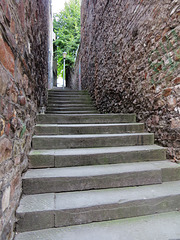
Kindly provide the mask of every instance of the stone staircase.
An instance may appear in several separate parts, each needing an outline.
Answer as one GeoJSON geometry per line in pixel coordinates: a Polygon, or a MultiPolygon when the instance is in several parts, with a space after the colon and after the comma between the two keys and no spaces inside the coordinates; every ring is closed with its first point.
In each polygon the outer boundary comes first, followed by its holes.
{"type": "Polygon", "coordinates": [[[38,122],[32,144],[33,149],[30,154],[29,159],[30,169],[23,175],[23,195],[17,213],[16,235],[15,240],[97,240],[119,240],[136,239],[141,240],[164,239],[180,239],[180,215],[178,211],[180,207],[180,165],[171,162],[166,160],[165,149],[154,144],[154,134],[144,132],[144,124],[136,123],[134,114],[98,114],[86,92],[62,91],[57,89],[49,91],[48,105],[46,114],[38,116],[38,122]]]}
{"type": "Polygon", "coordinates": [[[97,113],[97,111],[96,109],[92,104],[90,96],[88,95],[86,91],[81,91],[81,94],[79,94],[79,91],[64,91],[52,90],[54,91],[49,91],[48,96],[48,104],[46,112],[48,114],[79,114],[83,113],[84,114],[97,113]]]}

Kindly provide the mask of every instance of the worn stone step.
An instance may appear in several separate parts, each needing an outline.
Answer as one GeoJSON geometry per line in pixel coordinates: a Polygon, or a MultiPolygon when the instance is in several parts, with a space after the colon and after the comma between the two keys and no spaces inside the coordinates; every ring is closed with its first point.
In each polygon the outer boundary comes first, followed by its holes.
{"type": "Polygon", "coordinates": [[[78,148],[82,148],[113,147],[124,146],[145,145],[152,145],[154,142],[154,134],[148,133],[128,133],[124,134],[89,134],[83,135],[85,134],[77,135],[42,135],[37,135],[33,137],[32,144],[33,149],[51,149],[78,148]]]}
{"type": "Polygon", "coordinates": [[[60,105],[64,105],[69,104],[74,105],[78,104],[76,105],[83,104],[89,105],[93,104],[93,102],[88,100],[87,101],[79,99],[75,100],[71,101],[73,100],[63,100],[65,101],[61,100],[50,100],[48,101],[48,105],[55,105],[53,104],[60,105]]]}
{"type": "Polygon", "coordinates": [[[70,106],[59,106],[61,107],[55,106],[48,106],[47,109],[47,111],[53,111],[57,112],[62,111],[72,111],[76,112],[77,111],[97,111],[95,107],[91,106],[72,106],[74,107],[70,106]]]}
{"type": "Polygon", "coordinates": [[[81,114],[83,115],[75,114],[71,115],[65,114],[57,115],[59,114],[41,114],[37,116],[37,122],[40,123],[63,124],[68,124],[73,123],[73,124],[96,123],[132,123],[136,121],[136,115],[134,114],[81,114]]]}
{"type": "Polygon", "coordinates": [[[88,92],[86,91],[63,91],[59,90],[61,91],[55,90],[49,90],[48,93],[48,95],[63,95],[67,96],[71,95],[69,96],[74,95],[85,95],[89,96],[88,92]]]}
{"type": "Polygon", "coordinates": [[[75,99],[76,100],[83,99],[87,99],[91,100],[90,96],[88,95],[77,94],[73,95],[75,94],[71,95],[67,95],[63,94],[65,95],[57,94],[50,94],[52,95],[48,95],[48,99],[58,99],[67,100],[65,99],[71,100],[75,99]]]}
{"type": "Polygon", "coordinates": [[[91,98],[88,96],[84,95],[78,96],[80,95],[75,95],[72,97],[63,95],[59,96],[56,95],[56,97],[50,96],[48,96],[48,103],[49,101],[54,102],[52,101],[57,102],[55,101],[59,102],[63,102],[74,103],[78,102],[76,103],[80,102],[85,103],[83,102],[87,103],[91,103],[93,102],[91,98]]]}
{"type": "Polygon", "coordinates": [[[70,103],[60,103],[54,102],[56,103],[50,103],[46,106],[49,107],[91,107],[94,106],[90,103],[84,103],[82,102],[74,104],[70,103]]]}
{"type": "Polygon", "coordinates": [[[166,149],[155,145],[146,145],[144,146],[118,147],[94,148],[73,149],[41,150],[33,150],[30,152],[29,159],[30,168],[41,168],[64,167],[78,166],[97,165],[111,164],[122,163],[126,163],[148,161],[158,161],[166,159],[166,149]]]}
{"type": "Polygon", "coordinates": [[[81,110],[77,111],[79,110],[74,111],[66,110],[59,111],[55,110],[48,110],[47,109],[46,114],[74,114],[72,115],[77,114],[95,114],[99,112],[96,110],[85,110],[79,111],[81,110]]]}
{"type": "Polygon", "coordinates": [[[23,196],[16,214],[17,219],[18,219],[16,227],[18,232],[31,231],[41,229],[66,226],[111,220],[127,218],[148,215],[158,213],[175,211],[180,209],[180,181],[175,181],[173,182],[168,182],[160,184],[136,187],[120,188],[112,189],[98,190],[64,193],[53,193],[23,196]]]}
{"type": "MultiPolygon", "coordinates": [[[[72,88],[64,87],[65,88],[61,87],[53,86],[53,88],[47,91],[54,91],[52,90],[59,91],[74,91],[73,89],[72,88]]],[[[74,90],[77,91],[78,91],[80,90],[74,90]]]]}
{"type": "Polygon", "coordinates": [[[77,95],[75,94],[80,95],[89,95],[87,91],[58,91],[50,90],[49,89],[48,94],[53,94],[68,95],[73,95],[71,94],[77,95]]]}
{"type": "Polygon", "coordinates": [[[51,135],[58,134],[56,135],[67,134],[99,134],[103,133],[107,134],[114,133],[119,133],[138,132],[143,132],[144,130],[144,124],[140,123],[116,123],[112,124],[67,124],[69,125],[63,124],[37,124],[35,128],[35,134],[38,135],[51,135]]]}
{"type": "Polygon", "coordinates": [[[86,93],[86,90],[75,90],[71,88],[66,87],[62,88],[64,87],[54,87],[53,85],[53,88],[47,91],[50,91],[48,92],[55,91],[61,91],[65,92],[68,91],[66,92],[71,91],[79,91],[77,92],[81,91],[85,91],[86,93]]]}
{"type": "Polygon", "coordinates": [[[61,108],[57,107],[47,107],[46,112],[54,112],[56,114],[63,112],[65,115],[65,112],[67,112],[71,113],[76,114],[80,112],[81,113],[98,113],[98,111],[93,107],[59,107],[61,108]]]}
{"type": "Polygon", "coordinates": [[[69,101],[57,101],[51,100],[53,101],[49,101],[47,105],[48,106],[54,106],[52,105],[57,106],[72,105],[72,106],[77,105],[75,106],[83,105],[90,106],[94,106],[92,102],[86,101],[81,100],[83,101],[76,101],[74,100],[73,102],[69,101]]]}
{"type": "Polygon", "coordinates": [[[54,96],[50,97],[49,95],[48,99],[48,103],[53,102],[58,103],[56,102],[69,101],[72,103],[76,103],[78,101],[85,103],[92,103],[91,99],[87,96],[75,96],[71,97],[63,96],[54,96]]]}
{"type": "Polygon", "coordinates": [[[180,229],[179,225],[180,221],[180,214],[177,210],[173,212],[163,213],[140,217],[137,217],[126,219],[117,220],[100,222],[74,226],[69,227],[57,228],[48,229],[17,234],[14,240],[60,240],[109,240],[151,240],[155,239],[162,240],[178,240],[180,235],[180,229]]]}
{"type": "Polygon", "coordinates": [[[67,98],[69,99],[48,99],[48,104],[92,104],[93,102],[89,99],[71,99],[67,98]]]}
{"type": "Polygon", "coordinates": [[[138,186],[142,185],[162,183],[164,179],[171,182],[171,175],[175,174],[172,178],[176,180],[180,180],[180,166],[176,164],[172,163],[168,161],[158,161],[156,162],[149,162],[127,163],[92,166],[85,166],[66,168],[29,169],[23,177],[23,194],[35,194],[44,193],[63,192],[96,189],[115,188],[119,187],[138,186]]]}

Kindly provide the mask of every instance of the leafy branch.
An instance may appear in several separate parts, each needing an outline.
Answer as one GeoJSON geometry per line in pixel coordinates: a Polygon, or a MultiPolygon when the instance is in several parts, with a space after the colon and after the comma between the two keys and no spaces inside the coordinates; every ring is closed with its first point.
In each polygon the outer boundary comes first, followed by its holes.
{"type": "Polygon", "coordinates": [[[55,51],[55,55],[57,60],[58,68],[58,76],[61,75],[63,68],[63,59],[62,55],[64,51],[67,52],[66,65],[66,67],[71,68],[73,67],[75,61],[76,53],[78,46],[80,42],[80,0],[69,0],[69,1],[65,3],[65,8],[57,14],[54,14],[53,23],[54,31],[56,35],[56,40],[54,41],[55,51]]]}

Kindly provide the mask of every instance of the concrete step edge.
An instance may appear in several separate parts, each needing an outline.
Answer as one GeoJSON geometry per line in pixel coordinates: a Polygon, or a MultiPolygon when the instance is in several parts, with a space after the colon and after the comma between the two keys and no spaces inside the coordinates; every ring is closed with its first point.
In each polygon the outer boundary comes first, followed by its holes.
{"type": "Polygon", "coordinates": [[[54,113],[56,114],[38,114],[37,117],[37,122],[40,123],[84,123],[115,123],[113,122],[119,123],[136,122],[136,115],[134,114],[105,114],[93,113],[71,114],[61,114],[61,115],[54,113]]]}
{"type": "Polygon", "coordinates": [[[99,137],[101,138],[116,137],[133,136],[154,136],[154,133],[150,133],[144,132],[142,133],[124,133],[116,134],[118,133],[114,134],[84,134],[76,135],[78,134],[72,135],[74,134],[68,135],[42,135],[44,136],[35,135],[34,134],[33,139],[40,138],[44,139],[45,138],[52,138],[56,139],[61,138],[65,138],[63,139],[68,138],[68,139],[70,138],[72,139],[73,137],[77,139],[80,138],[95,138],[99,137]]]}
{"type": "Polygon", "coordinates": [[[66,103],[60,104],[62,103],[53,102],[55,103],[49,103],[48,102],[47,107],[96,107],[92,104],[94,103],[86,102],[87,103],[83,102],[75,103],[73,105],[72,101],[71,103],[66,103]]]}
{"type": "MultiPolygon", "coordinates": [[[[91,117],[98,116],[102,118],[105,117],[134,117],[137,115],[135,114],[103,114],[97,113],[99,114],[84,114],[87,115],[89,117],[91,117]]],[[[42,114],[38,114],[38,116],[44,116],[42,114]]],[[[65,116],[68,116],[66,113],[65,116]]],[[[74,114],[75,117],[77,114],[74,114]]],[[[83,115],[82,116],[83,118],[83,115]]]]}
{"type": "Polygon", "coordinates": [[[81,104],[77,105],[79,104],[73,104],[75,105],[71,104],[67,105],[68,104],[64,105],[59,105],[55,104],[57,105],[50,105],[52,106],[48,105],[47,104],[47,108],[58,108],[56,109],[63,108],[82,108],[80,107],[85,108],[94,108],[96,107],[91,104],[81,104]]]}
{"type": "Polygon", "coordinates": [[[92,111],[85,111],[87,110],[81,111],[76,111],[78,110],[75,111],[71,110],[73,111],[68,110],[68,111],[61,110],[63,111],[58,111],[54,110],[56,111],[49,110],[45,112],[47,113],[45,114],[61,114],[59,115],[66,114],[80,114],[78,115],[85,114],[89,114],[87,113],[92,114],[90,113],[94,113],[98,112],[94,110],[92,111]]]}
{"type": "Polygon", "coordinates": [[[56,91],[52,90],[54,91],[51,90],[47,92],[49,93],[47,94],[64,94],[64,95],[68,94],[66,95],[71,94],[78,94],[81,95],[79,94],[85,95],[89,95],[89,93],[84,91],[56,91]]]}
{"type": "Polygon", "coordinates": [[[50,90],[49,89],[48,94],[56,93],[63,94],[74,94],[72,93],[77,94],[84,94],[88,95],[90,94],[86,91],[74,91],[76,90],[68,91],[63,91],[59,90],[61,91],[57,90],[50,90]]]}
{"type": "Polygon", "coordinates": [[[55,148],[53,149],[76,148],[83,148],[112,147],[125,146],[146,145],[152,145],[154,142],[154,134],[150,133],[123,133],[119,134],[89,134],[61,135],[37,135],[33,136],[32,143],[33,150],[34,149],[48,149],[55,148]]]}
{"type": "Polygon", "coordinates": [[[95,133],[93,134],[106,133],[117,133],[136,132],[144,132],[144,124],[138,123],[124,123],[117,124],[119,123],[116,123],[112,124],[64,124],[37,124],[35,127],[35,134],[38,135],[46,135],[53,134],[51,135],[60,134],[88,134],[95,133]]]}
{"type": "Polygon", "coordinates": [[[75,98],[79,98],[77,97],[82,98],[80,97],[85,98],[90,98],[91,100],[90,96],[85,94],[86,95],[82,94],[64,94],[58,93],[60,94],[56,93],[50,93],[52,94],[48,94],[48,98],[57,97],[63,97],[72,98],[70,99],[75,98]]]}
{"type": "Polygon", "coordinates": [[[89,111],[93,110],[92,111],[96,110],[96,108],[92,106],[86,106],[80,107],[82,106],[78,107],[80,106],[75,107],[67,106],[59,106],[61,107],[54,106],[50,106],[52,107],[48,107],[47,106],[46,111],[89,111]]]}
{"type": "Polygon", "coordinates": [[[85,110],[81,109],[83,110],[74,109],[70,109],[66,108],[67,109],[58,109],[60,110],[54,109],[48,109],[46,110],[46,114],[60,114],[58,113],[65,114],[92,114],[90,113],[94,114],[99,112],[95,109],[83,109],[85,110]]]}
{"type": "Polygon", "coordinates": [[[89,101],[85,99],[80,99],[78,102],[78,98],[76,101],[76,99],[72,100],[69,100],[69,103],[61,103],[66,101],[67,100],[55,99],[52,100],[51,98],[49,101],[48,99],[48,104],[52,104],[50,105],[55,104],[65,104],[63,105],[67,104],[65,105],[71,105],[69,104],[74,105],[82,104],[87,105],[93,105],[93,102],[89,101]]]}
{"type": "Polygon", "coordinates": [[[23,177],[23,190],[24,194],[34,194],[56,192],[64,192],[85,190],[96,189],[102,189],[122,187],[137,186],[162,183],[164,181],[180,180],[180,165],[173,163],[169,161],[155,161],[151,162],[146,162],[126,163],[106,165],[92,166],[83,166],[67,168],[33,169],[29,169],[23,177]]]}
{"type": "Polygon", "coordinates": [[[67,105],[71,105],[75,106],[76,104],[76,106],[83,105],[90,106],[94,106],[96,105],[92,102],[83,100],[75,101],[76,100],[72,101],[68,101],[54,100],[50,100],[52,101],[48,101],[47,105],[49,106],[54,105],[60,105],[62,106],[67,105]]]}
{"type": "MultiPolygon", "coordinates": [[[[82,104],[89,105],[87,104],[92,105],[93,105],[93,102],[89,101],[90,100],[83,99],[77,100],[79,99],[73,99],[75,100],[71,100],[68,102],[71,104],[75,105],[82,104]]],[[[66,99],[62,100],[63,99],[49,99],[48,102],[48,104],[60,104],[64,105],[69,103],[62,103],[62,102],[68,101],[66,99]]]]}
{"type": "Polygon", "coordinates": [[[106,123],[108,124],[104,123],[98,123],[90,124],[92,123],[85,124],[81,123],[83,124],[48,124],[44,123],[44,124],[37,123],[36,126],[37,127],[65,127],[63,128],[70,127],[89,127],[104,126],[110,127],[113,126],[144,126],[144,123],[106,123]]]}
{"type": "Polygon", "coordinates": [[[149,145],[144,146],[119,147],[93,148],[74,149],[46,150],[31,150],[29,157],[30,168],[43,168],[50,167],[48,168],[61,167],[81,166],[94,165],[112,164],[121,163],[136,162],[166,160],[166,149],[155,145],[149,145]]]}

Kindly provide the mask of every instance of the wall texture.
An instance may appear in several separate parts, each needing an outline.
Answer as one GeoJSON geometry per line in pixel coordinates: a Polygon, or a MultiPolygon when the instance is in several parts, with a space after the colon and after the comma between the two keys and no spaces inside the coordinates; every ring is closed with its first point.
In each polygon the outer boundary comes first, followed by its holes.
{"type": "Polygon", "coordinates": [[[81,46],[80,53],[82,69],[82,87],[89,90],[96,103],[98,109],[102,112],[136,112],[138,121],[144,122],[148,131],[155,132],[155,138],[157,142],[164,146],[168,147],[168,156],[180,159],[180,5],[178,0],[112,0],[82,0],[82,25],[81,46]]]}
{"type": "Polygon", "coordinates": [[[77,52],[76,59],[73,71],[71,71],[69,83],[69,87],[74,90],[81,90],[81,66],[80,51],[81,47],[79,45],[79,48],[77,52]]]}
{"type": "Polygon", "coordinates": [[[48,0],[1,0],[0,3],[0,236],[2,240],[10,239],[14,236],[12,234],[15,218],[15,212],[21,193],[21,179],[22,173],[27,167],[28,162],[27,155],[31,146],[31,140],[33,132],[38,105],[42,105],[46,98],[45,88],[47,90],[47,77],[48,47],[47,43],[49,2],[48,0]]]}

